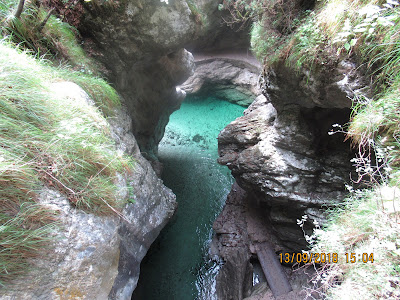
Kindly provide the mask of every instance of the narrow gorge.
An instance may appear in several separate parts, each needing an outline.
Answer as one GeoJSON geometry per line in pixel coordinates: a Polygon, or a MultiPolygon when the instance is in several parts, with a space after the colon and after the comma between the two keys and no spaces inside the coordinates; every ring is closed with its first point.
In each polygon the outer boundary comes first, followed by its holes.
{"type": "MultiPolygon", "coordinates": [[[[98,1],[83,1],[78,29],[83,49],[99,64],[102,76],[114,87],[121,100],[121,106],[113,108],[112,115],[99,125],[113,141],[112,151],[133,157],[133,165],[116,174],[117,198],[124,201],[123,209],[109,216],[76,209],[64,184],[40,184],[37,203],[53,208],[59,221],[45,256],[28,257],[30,268],[24,276],[12,278],[0,292],[0,299],[23,299],[206,300],[321,299],[312,281],[317,271],[313,264],[297,265],[293,262],[278,264],[289,288],[283,293],[273,286],[265,271],[263,254],[268,250],[278,262],[278,255],[299,253],[310,248],[306,236],[312,235],[314,227],[325,225],[328,209],[343,202],[348,193],[345,186],[356,175],[350,161],[354,156],[355,149],[343,132],[332,133],[340,125],[348,123],[352,117],[352,98],[361,94],[369,97],[373,93],[366,66],[353,56],[337,57],[312,68],[302,66],[294,70],[283,55],[266,68],[267,62],[257,60],[250,50],[250,25],[229,26],[230,11],[222,8],[226,1],[202,0],[158,0],[98,1]]],[[[70,82],[50,83],[51,91],[64,101],[78,101],[89,111],[96,106],[93,99],[79,86],[70,82]]],[[[314,9],[317,1],[296,0],[288,6],[300,17],[314,9]]],[[[57,1],[48,1],[47,5],[56,7],[57,1]]]]}

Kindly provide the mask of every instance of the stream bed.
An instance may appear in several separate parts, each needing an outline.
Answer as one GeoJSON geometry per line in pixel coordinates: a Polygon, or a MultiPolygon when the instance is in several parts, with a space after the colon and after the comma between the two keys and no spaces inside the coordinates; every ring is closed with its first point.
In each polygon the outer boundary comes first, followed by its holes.
{"type": "Polygon", "coordinates": [[[244,107],[214,98],[187,97],[182,104],[180,109],[172,114],[163,139],[159,147],[159,158],[164,166],[162,177],[165,185],[173,190],[177,197],[178,207],[176,214],[151,247],[148,253],[142,262],[139,282],[132,299],[137,300],[154,300],[163,299],[174,300],[213,299],[214,279],[219,267],[217,262],[211,261],[208,256],[209,243],[212,236],[212,224],[222,209],[223,205],[233,183],[233,179],[228,168],[217,164],[217,135],[224,127],[243,113],[244,107]]]}

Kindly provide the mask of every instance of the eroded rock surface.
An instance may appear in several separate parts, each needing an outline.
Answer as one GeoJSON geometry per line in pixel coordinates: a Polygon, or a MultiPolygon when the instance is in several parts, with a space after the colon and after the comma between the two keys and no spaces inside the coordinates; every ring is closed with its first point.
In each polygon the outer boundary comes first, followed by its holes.
{"type": "MultiPolygon", "coordinates": [[[[131,131],[131,119],[122,107],[116,113],[117,118],[112,119],[111,131],[116,143],[117,148],[134,157],[135,166],[131,173],[120,174],[118,185],[120,189],[117,196],[120,201],[126,202],[121,218],[116,215],[106,216],[99,216],[81,211],[72,206],[65,196],[58,191],[43,187],[39,199],[40,203],[58,212],[60,227],[53,232],[52,245],[47,249],[43,249],[43,256],[29,260],[31,268],[26,276],[18,278],[8,284],[7,289],[1,291],[1,299],[126,299],[130,298],[139,276],[140,261],[160,231],[172,216],[176,207],[175,195],[169,190],[155,174],[149,162],[141,156],[139,148],[131,131]],[[129,195],[127,185],[133,188],[134,203],[127,202],[129,195]]],[[[86,93],[73,83],[56,83],[60,97],[71,97],[78,98],[89,105],[93,105],[86,93]]]]}
{"type": "Polygon", "coordinates": [[[248,107],[261,92],[258,83],[259,75],[261,67],[255,59],[245,53],[240,53],[236,54],[225,52],[216,54],[205,54],[195,55],[196,63],[196,68],[194,74],[185,81],[180,87],[183,90],[188,94],[192,94],[213,95],[221,99],[248,107]]]}
{"type": "Polygon", "coordinates": [[[140,267],[140,263],[150,246],[173,215],[177,206],[176,197],[170,189],[165,187],[154,171],[151,165],[141,154],[131,130],[131,120],[125,109],[121,108],[117,113],[117,118],[110,120],[112,128],[113,136],[117,143],[118,148],[133,156],[136,162],[133,174],[126,179],[128,183],[133,189],[135,203],[126,205],[123,214],[128,221],[121,220],[118,230],[120,239],[119,250],[119,258],[118,273],[113,285],[112,289],[109,294],[109,299],[130,299],[132,293],[136,286],[139,277],[140,267]]]}
{"type": "Polygon", "coordinates": [[[185,94],[176,87],[192,74],[194,66],[192,55],[183,49],[184,45],[193,38],[198,26],[194,15],[185,0],[173,0],[169,4],[155,0],[144,1],[140,0],[133,1],[99,2],[86,3],[85,7],[87,12],[80,28],[88,43],[95,58],[104,65],[108,79],[114,83],[116,89],[123,97],[133,123],[132,130],[144,155],[149,158],[156,159],[158,143],[161,139],[170,114],[177,109],[184,98],[185,94]]]}
{"type": "MultiPolygon", "coordinates": [[[[224,262],[216,278],[216,295],[217,299],[229,299],[238,300],[247,299],[252,300],[271,299],[275,299],[263,274],[256,255],[256,248],[266,242],[275,244],[275,250],[279,251],[283,250],[273,233],[266,208],[267,204],[258,202],[257,197],[245,191],[236,183],[234,183],[223,210],[214,223],[213,228],[215,232],[211,249],[211,254],[220,256],[224,262]],[[258,282],[253,285],[253,272],[258,274],[258,282]]],[[[285,273],[293,290],[288,294],[277,298],[283,300],[296,299],[308,299],[304,287],[309,286],[309,282],[314,273],[312,268],[293,269],[289,267],[283,267],[285,273]]]]}
{"type": "Polygon", "coordinates": [[[278,113],[273,105],[264,96],[260,96],[245,112],[243,117],[237,119],[227,126],[219,135],[219,163],[223,164],[228,166],[241,187],[248,191],[252,191],[260,202],[266,203],[269,217],[275,231],[283,243],[288,249],[297,250],[304,249],[305,245],[303,234],[296,222],[302,215],[307,214],[319,222],[323,217],[323,207],[329,204],[337,203],[343,200],[345,193],[344,184],[349,177],[350,169],[349,162],[349,145],[343,143],[343,136],[328,136],[328,130],[332,124],[347,119],[349,111],[345,110],[303,109],[297,105],[288,106],[278,113]]]}
{"type": "Polygon", "coordinates": [[[296,71],[286,66],[283,60],[270,67],[265,75],[265,90],[274,105],[278,109],[287,105],[293,104],[308,108],[320,107],[321,108],[349,108],[353,105],[351,100],[355,95],[366,94],[370,93],[369,84],[365,76],[365,68],[359,65],[350,59],[345,60],[334,61],[327,65],[316,66],[314,70],[308,70],[306,67],[296,71]]]}

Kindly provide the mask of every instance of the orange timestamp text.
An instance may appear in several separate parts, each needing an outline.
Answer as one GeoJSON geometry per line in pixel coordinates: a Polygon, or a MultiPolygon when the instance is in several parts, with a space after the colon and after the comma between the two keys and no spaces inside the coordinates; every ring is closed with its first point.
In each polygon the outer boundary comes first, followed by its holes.
{"type": "MultiPolygon", "coordinates": [[[[310,253],[304,252],[306,253],[280,253],[279,256],[280,263],[288,263],[292,264],[297,263],[315,263],[319,264],[330,263],[339,263],[339,253],[310,253]]],[[[346,263],[352,263],[361,262],[365,263],[369,262],[374,263],[374,253],[345,253],[345,259],[346,263]]]]}

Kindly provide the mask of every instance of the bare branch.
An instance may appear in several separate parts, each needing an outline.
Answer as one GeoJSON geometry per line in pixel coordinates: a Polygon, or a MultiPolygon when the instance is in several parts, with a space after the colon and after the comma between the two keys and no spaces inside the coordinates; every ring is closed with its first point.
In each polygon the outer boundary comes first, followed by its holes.
{"type": "Polygon", "coordinates": [[[40,33],[43,29],[48,20],[53,12],[55,8],[53,7],[48,13],[46,17],[44,19],[39,26],[39,31],[40,33]]]}
{"type": "Polygon", "coordinates": [[[19,19],[22,13],[25,1],[26,0],[20,0],[18,5],[17,10],[14,16],[19,19]]]}

